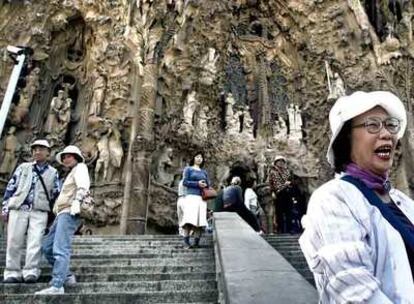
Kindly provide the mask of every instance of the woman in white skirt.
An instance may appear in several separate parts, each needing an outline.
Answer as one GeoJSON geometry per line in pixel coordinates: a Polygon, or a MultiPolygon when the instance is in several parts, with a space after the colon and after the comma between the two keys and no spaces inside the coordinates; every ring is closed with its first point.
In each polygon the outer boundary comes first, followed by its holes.
{"type": "Polygon", "coordinates": [[[188,248],[192,247],[195,248],[199,246],[200,239],[203,228],[207,225],[207,204],[202,198],[202,189],[210,186],[210,184],[207,172],[203,169],[204,165],[204,157],[202,152],[197,152],[192,158],[189,166],[184,169],[183,176],[183,185],[187,188],[186,194],[182,203],[182,215],[181,222],[179,223],[183,230],[184,236],[184,243],[188,248]],[[190,241],[190,232],[193,231],[194,241],[192,245],[190,241]]]}

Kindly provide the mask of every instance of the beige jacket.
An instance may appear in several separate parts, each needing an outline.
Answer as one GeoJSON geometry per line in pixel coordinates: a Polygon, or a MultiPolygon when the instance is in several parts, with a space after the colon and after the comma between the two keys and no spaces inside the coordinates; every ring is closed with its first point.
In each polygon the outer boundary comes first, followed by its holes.
{"type": "Polygon", "coordinates": [[[90,187],[90,180],[87,166],[83,163],[78,163],[71,171],[66,178],[62,186],[62,190],[55,203],[53,213],[57,214],[65,212],[70,212],[70,209],[74,200],[81,202],[86,194],[90,187]]]}

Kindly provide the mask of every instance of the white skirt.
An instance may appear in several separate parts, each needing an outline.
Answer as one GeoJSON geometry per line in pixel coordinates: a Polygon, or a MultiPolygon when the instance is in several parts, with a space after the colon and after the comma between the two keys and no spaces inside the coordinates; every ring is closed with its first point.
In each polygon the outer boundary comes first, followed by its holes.
{"type": "Polygon", "coordinates": [[[197,227],[202,227],[207,226],[207,202],[203,201],[201,196],[197,195],[193,195],[189,194],[184,197],[180,198],[177,202],[177,206],[178,222],[180,227],[182,227],[186,224],[190,224],[197,227]]]}

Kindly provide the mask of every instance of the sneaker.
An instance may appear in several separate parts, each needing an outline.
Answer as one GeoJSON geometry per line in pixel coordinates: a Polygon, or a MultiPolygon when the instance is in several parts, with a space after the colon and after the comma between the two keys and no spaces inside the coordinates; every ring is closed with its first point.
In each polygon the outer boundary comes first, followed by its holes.
{"type": "Polygon", "coordinates": [[[35,295],[57,295],[64,294],[64,288],[62,287],[59,288],[52,286],[51,287],[41,290],[37,292],[35,292],[35,295]]]}
{"type": "Polygon", "coordinates": [[[3,283],[7,284],[16,283],[21,283],[22,281],[22,279],[20,278],[13,277],[9,277],[5,279],[4,278],[3,283]]]}
{"type": "MultiPolygon", "coordinates": [[[[67,287],[74,287],[77,283],[76,276],[73,274],[71,274],[67,276],[64,282],[64,286],[67,287]]],[[[53,279],[49,281],[49,285],[52,286],[52,283],[53,279]]]]}
{"type": "Polygon", "coordinates": [[[73,274],[71,274],[67,276],[65,281],[64,284],[65,287],[74,287],[77,283],[76,276],[73,274]]]}
{"type": "Polygon", "coordinates": [[[36,283],[37,281],[37,277],[34,275],[28,275],[28,276],[24,278],[24,282],[27,283],[36,283]]]}

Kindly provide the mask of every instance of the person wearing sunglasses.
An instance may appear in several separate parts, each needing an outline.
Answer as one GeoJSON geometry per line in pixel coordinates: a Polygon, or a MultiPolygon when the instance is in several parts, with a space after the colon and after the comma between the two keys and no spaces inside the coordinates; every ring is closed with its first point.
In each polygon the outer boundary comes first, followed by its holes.
{"type": "Polygon", "coordinates": [[[414,303],[414,285],[413,281],[414,267],[414,202],[406,195],[392,186],[389,177],[398,142],[403,136],[407,123],[407,114],[401,100],[392,93],[383,91],[356,92],[351,95],[339,98],[330,111],[329,120],[332,134],[327,154],[328,161],[336,172],[335,178],[318,188],[311,196],[306,214],[302,221],[305,230],[300,238],[299,243],[314,277],[320,297],[320,303],[352,303],[405,304],[414,303]]]}

